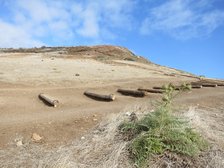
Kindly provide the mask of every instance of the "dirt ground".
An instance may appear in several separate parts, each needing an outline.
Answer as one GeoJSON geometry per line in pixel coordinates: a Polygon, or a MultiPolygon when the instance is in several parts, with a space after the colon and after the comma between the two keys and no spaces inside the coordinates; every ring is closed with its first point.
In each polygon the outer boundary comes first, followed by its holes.
{"type": "MultiPolygon", "coordinates": [[[[195,81],[195,77],[186,77],[186,73],[153,64],[146,64],[132,61],[122,60],[113,60],[108,63],[88,58],[63,58],[60,54],[60,58],[56,53],[0,53],[0,150],[4,151],[16,148],[16,144],[20,139],[25,144],[43,145],[51,148],[72,143],[76,139],[80,140],[81,137],[85,136],[109,116],[113,114],[118,114],[126,108],[135,104],[147,103],[149,109],[154,107],[150,103],[162,96],[155,94],[150,94],[143,98],[139,98],[124,96],[115,91],[119,88],[123,88],[136,89],[140,87],[149,88],[162,85],[171,82],[177,84],[185,82],[195,81]],[[82,94],[85,90],[108,94],[112,93],[116,95],[116,100],[112,102],[105,102],[93,100],[82,94]],[[45,93],[59,100],[60,104],[55,108],[48,106],[41,101],[37,95],[41,93],[45,93]],[[31,137],[34,132],[44,138],[37,144],[32,141],[31,137]]],[[[192,123],[202,131],[213,142],[221,148],[224,148],[223,136],[224,128],[224,87],[218,87],[214,88],[209,88],[195,89],[176,98],[176,102],[182,109],[191,108],[185,115],[191,119],[192,123]]],[[[5,157],[0,157],[1,160],[5,157]]]]}

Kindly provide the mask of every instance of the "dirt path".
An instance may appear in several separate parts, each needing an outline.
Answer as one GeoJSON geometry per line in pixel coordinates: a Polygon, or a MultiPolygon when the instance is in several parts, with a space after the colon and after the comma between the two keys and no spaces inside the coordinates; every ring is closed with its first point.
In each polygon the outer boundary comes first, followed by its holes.
{"type": "MultiPolygon", "coordinates": [[[[0,138],[10,137],[11,132],[17,133],[17,136],[12,136],[10,143],[2,150],[0,150],[0,163],[9,167],[17,165],[24,167],[53,167],[51,166],[81,167],[85,168],[94,166],[100,168],[105,166],[110,167],[114,164],[114,167],[133,167],[122,154],[127,142],[116,139],[117,127],[124,119],[117,116],[122,116],[128,112],[136,112],[138,113],[150,111],[154,108],[151,104],[156,99],[160,97],[152,93],[149,97],[136,99],[131,97],[119,96],[117,101],[109,103],[99,102],[80,96],[79,101],[83,103],[78,108],[75,104],[71,109],[67,109],[61,106],[55,109],[46,106],[39,102],[45,112],[51,116],[48,118],[43,117],[44,113],[39,116],[32,112],[33,118],[38,120],[34,123],[27,118],[24,121],[16,120],[17,123],[11,123],[12,117],[4,118],[9,122],[2,123],[0,129],[5,128],[6,134],[0,138]],[[45,137],[43,142],[35,144],[30,139],[32,132],[36,132],[45,137]],[[22,139],[25,145],[21,147],[15,147],[15,140],[22,139]],[[59,111],[63,109],[62,115],[59,111]],[[84,101],[89,103],[87,105],[84,101]],[[83,135],[84,139],[81,138],[83,135]]],[[[183,115],[189,119],[192,125],[206,137],[217,148],[209,151],[204,159],[204,163],[199,165],[208,165],[208,167],[213,167],[220,168],[224,165],[222,161],[224,154],[220,149],[224,149],[224,137],[223,133],[224,129],[223,121],[224,107],[223,101],[224,95],[224,87],[216,88],[204,88],[200,90],[194,90],[190,92],[182,94],[177,98],[175,104],[180,107],[180,111],[183,111],[183,115]]],[[[65,95],[70,95],[66,91],[66,89],[62,89],[65,95]]],[[[69,105],[72,105],[72,101],[77,102],[74,98],[69,105]]],[[[20,118],[22,115],[14,115],[20,118]]],[[[66,107],[69,103],[62,105],[66,107]]],[[[96,89],[102,92],[101,88],[96,89]]],[[[132,82],[130,86],[134,86],[132,82]]],[[[24,116],[28,116],[25,112],[24,116]]]]}
{"type": "MultiPolygon", "coordinates": [[[[104,116],[111,113],[118,113],[127,106],[134,103],[138,104],[139,102],[150,101],[160,97],[156,94],[152,94],[144,98],[136,98],[125,96],[123,96],[116,92],[117,86],[108,86],[105,88],[93,88],[89,89],[101,93],[115,93],[117,99],[113,102],[104,102],[96,101],[84,96],[83,93],[86,89],[82,88],[42,88],[41,92],[47,93],[59,99],[61,104],[56,109],[45,105],[38,97],[40,90],[39,88],[11,88],[7,89],[5,88],[1,90],[1,111],[0,116],[1,120],[0,124],[1,134],[0,136],[1,140],[1,147],[11,143],[19,136],[22,136],[28,142],[33,132],[37,132],[45,137],[46,142],[51,143],[57,143],[58,142],[63,143],[80,136],[99,123],[104,116]]],[[[211,107],[224,106],[223,102],[224,96],[224,88],[205,88],[198,90],[194,90],[177,99],[180,105],[188,106],[211,107]]],[[[126,87],[133,88],[141,86],[154,86],[145,81],[141,83],[129,84],[120,84],[119,87],[126,87]]]]}

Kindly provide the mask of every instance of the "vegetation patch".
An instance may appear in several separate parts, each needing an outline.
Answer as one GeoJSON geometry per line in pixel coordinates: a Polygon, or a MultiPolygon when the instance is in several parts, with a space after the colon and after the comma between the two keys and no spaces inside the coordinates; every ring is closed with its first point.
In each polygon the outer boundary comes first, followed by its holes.
{"type": "Polygon", "coordinates": [[[123,134],[126,139],[131,141],[128,147],[130,152],[130,156],[138,167],[144,167],[147,161],[151,156],[163,154],[170,152],[175,154],[179,154],[184,156],[193,157],[200,153],[200,151],[205,150],[208,145],[206,141],[196,132],[188,125],[187,121],[180,117],[175,116],[172,112],[172,108],[171,107],[173,98],[177,95],[183,91],[190,89],[190,85],[182,85],[179,90],[176,94],[174,94],[175,88],[172,84],[163,87],[164,91],[164,95],[156,110],[146,115],[141,119],[134,122],[130,122],[132,121],[122,123],[119,128],[121,133],[123,134]]]}
{"type": "Polygon", "coordinates": [[[129,61],[137,61],[135,59],[131,58],[127,58],[129,57],[125,58],[124,59],[124,60],[129,61]]]}

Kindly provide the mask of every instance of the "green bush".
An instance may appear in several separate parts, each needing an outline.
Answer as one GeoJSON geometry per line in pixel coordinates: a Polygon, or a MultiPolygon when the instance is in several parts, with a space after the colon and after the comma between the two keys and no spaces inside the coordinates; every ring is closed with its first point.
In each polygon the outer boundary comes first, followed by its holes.
{"type": "Polygon", "coordinates": [[[174,96],[174,86],[171,85],[164,87],[165,91],[162,101],[157,109],[153,112],[146,114],[142,119],[135,122],[126,122],[120,125],[120,130],[122,134],[129,138],[127,139],[131,141],[129,148],[130,154],[136,164],[140,167],[144,166],[148,158],[152,155],[158,154],[162,154],[167,151],[188,156],[192,157],[198,154],[199,152],[207,147],[207,142],[197,133],[193,129],[189,127],[187,122],[182,118],[176,116],[172,114],[171,110],[170,105],[174,96]]]}

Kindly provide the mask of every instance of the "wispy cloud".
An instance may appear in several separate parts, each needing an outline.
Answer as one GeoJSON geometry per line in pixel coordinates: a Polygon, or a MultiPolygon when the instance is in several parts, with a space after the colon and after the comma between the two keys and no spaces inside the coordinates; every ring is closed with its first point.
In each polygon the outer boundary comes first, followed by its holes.
{"type": "Polygon", "coordinates": [[[124,24],[130,27],[131,24],[132,10],[134,6],[134,0],[116,0],[112,1],[108,0],[103,1],[101,0],[86,0],[77,2],[72,0],[58,1],[36,0],[18,0],[14,1],[10,0],[2,4],[9,12],[4,14],[0,12],[1,26],[0,32],[5,32],[0,34],[0,41],[6,41],[0,43],[0,47],[30,47],[36,45],[42,45],[46,39],[56,43],[70,40],[74,42],[74,39],[86,38],[90,40],[103,40],[109,38],[114,38],[118,35],[111,29],[117,28],[127,30],[123,26],[124,24]]]}
{"type": "Polygon", "coordinates": [[[34,39],[31,35],[26,32],[23,27],[20,27],[16,25],[4,22],[5,21],[0,20],[0,47],[15,47],[17,48],[23,46],[28,47],[39,46],[44,45],[44,43],[38,40],[34,39]]]}
{"type": "Polygon", "coordinates": [[[74,6],[73,11],[74,12],[76,17],[80,24],[77,26],[76,33],[82,36],[86,37],[95,38],[99,38],[100,34],[99,18],[100,20],[98,4],[96,3],[91,3],[89,4],[78,4],[78,9],[76,6],[77,4],[74,6]]]}
{"type": "Polygon", "coordinates": [[[192,0],[169,0],[169,1],[151,9],[148,16],[143,20],[140,30],[141,34],[146,35],[155,34],[153,33],[162,32],[178,39],[192,39],[190,38],[209,36],[214,30],[224,23],[224,12],[220,10],[210,9],[211,1],[207,0],[200,0],[196,1],[192,0]]]}
{"type": "Polygon", "coordinates": [[[85,0],[81,1],[67,0],[48,1],[48,0],[6,0],[0,2],[0,47],[30,47],[50,44],[51,45],[77,44],[81,41],[96,42],[100,42],[113,40],[117,38],[121,38],[121,33],[129,32],[126,35],[138,34],[139,28],[142,35],[156,34],[162,32],[179,39],[186,39],[210,35],[217,28],[224,23],[224,12],[220,10],[216,10],[211,7],[211,1],[218,1],[216,0],[200,0],[196,1],[190,0],[168,0],[166,1],[140,0],[85,0]],[[146,7],[149,12],[145,15],[146,7]]]}
{"type": "Polygon", "coordinates": [[[99,0],[93,1],[90,0],[85,3],[79,4],[76,6],[74,6],[74,12],[81,23],[78,30],[77,29],[77,33],[83,36],[88,37],[98,38],[104,36],[107,31],[108,33],[108,37],[115,36],[117,35],[111,31],[110,30],[110,29],[115,28],[121,28],[123,29],[125,24],[125,30],[127,30],[127,27],[131,27],[132,23],[131,22],[133,18],[132,16],[132,12],[134,5],[135,2],[132,0],[113,0],[115,1],[108,0],[104,0],[102,3],[102,0],[99,0]]]}

